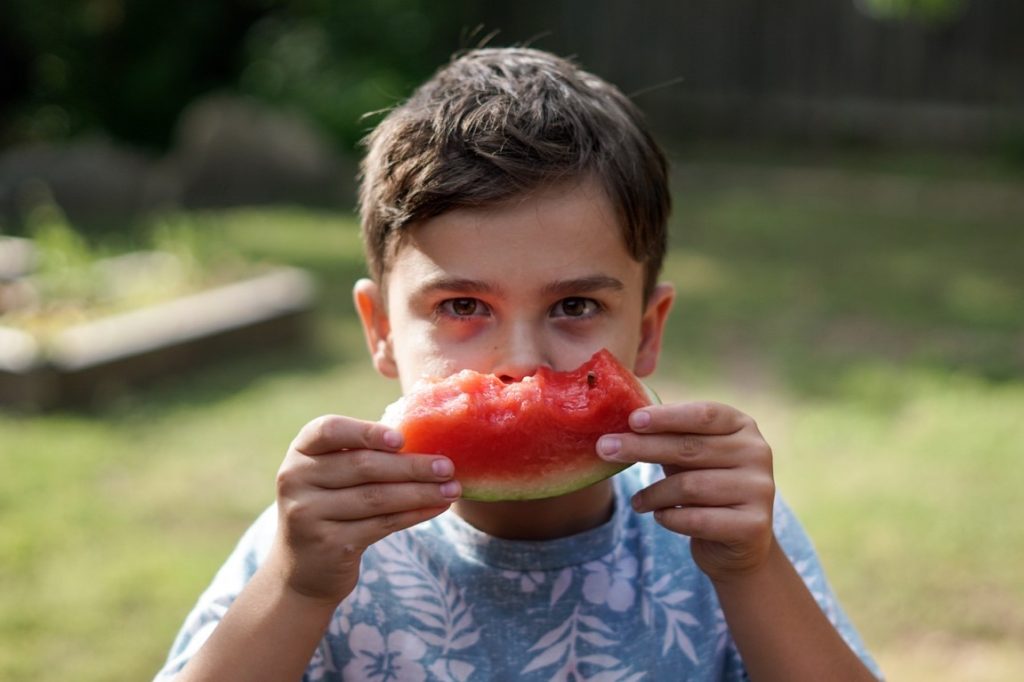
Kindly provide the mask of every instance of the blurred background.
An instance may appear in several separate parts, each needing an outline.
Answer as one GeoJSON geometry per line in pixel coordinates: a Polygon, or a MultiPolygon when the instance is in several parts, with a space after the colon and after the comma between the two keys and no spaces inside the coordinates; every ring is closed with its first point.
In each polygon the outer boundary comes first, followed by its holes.
{"type": "Polygon", "coordinates": [[[645,112],[672,161],[675,205],[665,276],[680,290],[655,388],[667,399],[707,398],[728,401],[755,417],[775,451],[779,486],[813,536],[841,600],[891,680],[1016,680],[1024,678],[1024,530],[1017,501],[1024,486],[1024,46],[1024,4],[997,0],[654,0],[638,3],[568,0],[473,3],[468,0],[280,1],[5,0],[0,6],[0,679],[145,680],[159,668],[185,615],[248,523],[274,498],[274,474],[293,435],[309,419],[330,411],[374,420],[399,389],[372,373],[350,301],[351,284],[365,272],[353,208],[360,137],[455,51],[481,45],[527,44],[568,56],[621,87],[645,112]]]}

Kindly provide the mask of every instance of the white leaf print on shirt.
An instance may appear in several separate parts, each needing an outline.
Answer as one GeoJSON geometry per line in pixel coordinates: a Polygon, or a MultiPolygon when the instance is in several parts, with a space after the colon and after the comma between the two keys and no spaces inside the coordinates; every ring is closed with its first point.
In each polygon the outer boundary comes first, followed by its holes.
{"type": "Polygon", "coordinates": [[[648,625],[656,625],[659,620],[664,620],[664,629],[662,653],[667,653],[675,644],[694,664],[698,664],[698,657],[692,641],[684,630],[684,626],[700,626],[699,622],[691,613],[679,607],[693,596],[692,592],[684,590],[671,590],[673,574],[665,574],[652,585],[647,578],[652,574],[654,568],[653,557],[648,556],[643,562],[641,574],[642,578],[641,611],[644,623],[648,625]]]}
{"type": "Polygon", "coordinates": [[[550,605],[553,606],[565,593],[573,582],[574,572],[571,568],[564,568],[559,574],[554,582],[550,599],[550,605]]]}
{"type": "Polygon", "coordinates": [[[553,681],[569,680],[578,681],[616,682],[627,680],[631,682],[641,679],[643,673],[630,674],[629,666],[616,657],[601,653],[581,654],[580,649],[593,647],[600,648],[615,645],[616,641],[607,637],[614,632],[598,618],[580,613],[580,605],[577,605],[568,619],[557,627],[544,634],[528,651],[539,652],[522,670],[523,674],[561,663],[560,667],[550,676],[553,681]]]}
{"type": "Polygon", "coordinates": [[[477,643],[480,637],[480,629],[475,627],[471,607],[467,602],[463,590],[450,580],[447,567],[434,565],[425,554],[421,546],[412,542],[405,536],[398,534],[390,536],[376,545],[381,561],[379,568],[392,586],[392,591],[412,618],[422,626],[413,629],[415,634],[434,649],[437,659],[430,667],[430,671],[442,679],[466,680],[475,668],[471,664],[446,656],[451,652],[465,649],[477,643]]]}

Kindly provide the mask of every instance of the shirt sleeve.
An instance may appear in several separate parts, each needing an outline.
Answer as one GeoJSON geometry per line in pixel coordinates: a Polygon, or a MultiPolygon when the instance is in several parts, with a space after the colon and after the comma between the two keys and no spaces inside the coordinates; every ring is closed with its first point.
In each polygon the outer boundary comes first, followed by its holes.
{"type": "Polygon", "coordinates": [[[277,515],[275,506],[270,506],[248,529],[186,618],[175,639],[164,667],[157,674],[153,682],[169,682],[199,650],[212,633],[238,595],[256,571],[261,562],[265,559],[276,530],[277,515]]]}
{"type": "MultiPolygon", "coordinates": [[[[880,669],[867,650],[854,626],[845,613],[828,582],[816,551],[809,537],[791,509],[781,497],[776,497],[774,508],[774,531],[781,547],[794,566],[823,612],[847,644],[878,679],[884,679],[880,669]]],[[[730,680],[745,681],[749,679],[734,643],[730,642],[725,679],[730,680]]]]}

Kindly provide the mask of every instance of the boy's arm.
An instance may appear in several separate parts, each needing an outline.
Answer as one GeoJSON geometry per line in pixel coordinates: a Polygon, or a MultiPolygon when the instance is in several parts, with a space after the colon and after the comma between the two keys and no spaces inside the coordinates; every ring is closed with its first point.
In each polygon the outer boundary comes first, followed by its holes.
{"type": "Polygon", "coordinates": [[[875,680],[874,676],[846,643],[815,601],[802,579],[777,543],[773,541],[766,563],[758,570],[732,580],[713,581],[729,627],[751,679],[759,682],[765,680],[875,680]]]}
{"type": "Polygon", "coordinates": [[[243,589],[204,645],[175,678],[175,682],[234,679],[259,680],[296,680],[301,678],[335,610],[335,606],[306,598],[284,587],[284,583],[276,578],[268,564],[264,564],[243,589]]]}
{"type": "Polygon", "coordinates": [[[175,679],[180,681],[237,679],[254,680],[300,679],[339,602],[353,590],[358,579],[360,558],[367,547],[393,532],[415,525],[444,511],[460,495],[450,459],[438,456],[397,454],[402,442],[400,434],[382,425],[336,416],[318,418],[303,428],[291,446],[278,475],[278,528],[269,556],[226,612],[206,643],[175,679]]]}
{"type": "Polygon", "coordinates": [[[644,407],[630,416],[631,433],[605,435],[598,444],[598,454],[612,461],[661,463],[667,477],[634,495],[632,506],[637,512],[653,512],[657,521],[667,529],[690,536],[693,559],[712,581],[735,642],[752,680],[874,680],[874,676],[853,652],[826,617],[776,540],[772,524],[775,490],[770,449],[751,418],[730,407],[716,403],[685,403],[644,407]]]}

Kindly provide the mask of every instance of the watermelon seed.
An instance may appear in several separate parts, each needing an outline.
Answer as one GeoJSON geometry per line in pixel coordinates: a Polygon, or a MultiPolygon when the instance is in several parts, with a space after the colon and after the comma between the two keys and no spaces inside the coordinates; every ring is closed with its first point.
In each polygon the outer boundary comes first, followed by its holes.
{"type": "Polygon", "coordinates": [[[587,383],[590,388],[596,387],[596,374],[592,371],[587,371],[587,383]]]}

